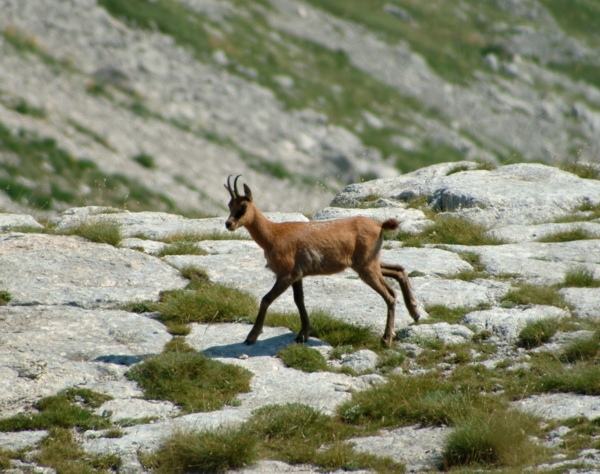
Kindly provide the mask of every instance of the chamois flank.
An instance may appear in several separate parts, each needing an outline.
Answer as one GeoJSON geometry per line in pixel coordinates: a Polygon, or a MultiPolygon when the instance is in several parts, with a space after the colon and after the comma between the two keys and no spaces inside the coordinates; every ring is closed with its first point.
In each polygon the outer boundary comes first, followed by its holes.
{"type": "Polygon", "coordinates": [[[273,223],[266,218],[254,203],[251,190],[247,185],[243,185],[245,195],[240,195],[237,188],[238,174],[232,188],[229,175],[225,186],[231,197],[229,204],[230,214],[225,223],[227,230],[234,231],[240,227],[245,227],[255,242],[264,250],[267,266],[277,277],[273,287],[262,299],[256,321],[245,342],[249,344],[255,343],[262,330],[267,310],[271,303],[291,286],[301,319],[301,329],[295,341],[302,343],[307,341],[311,328],[304,302],[302,279],[308,276],[337,274],[350,266],[363,281],[381,295],[387,306],[387,321],[382,341],[385,346],[390,346],[394,335],[396,292],[384,277],[394,278],[399,283],[407,310],[416,322],[419,318],[417,303],[407,273],[402,266],[379,262],[383,238],[383,230],[396,230],[400,223],[393,218],[381,223],[365,217],[356,217],[320,222],[297,222],[273,223]]]}

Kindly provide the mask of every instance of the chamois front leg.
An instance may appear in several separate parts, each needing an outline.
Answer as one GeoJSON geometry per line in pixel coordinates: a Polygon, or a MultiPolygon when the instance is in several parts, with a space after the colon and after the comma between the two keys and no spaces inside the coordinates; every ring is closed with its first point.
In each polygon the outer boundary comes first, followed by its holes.
{"type": "Polygon", "coordinates": [[[301,329],[295,341],[297,343],[307,343],[311,329],[311,327],[306,309],[304,304],[304,300],[302,280],[301,279],[295,282],[294,282],[292,286],[294,295],[294,299],[295,303],[298,308],[301,320],[301,329]]]}
{"type": "Polygon", "coordinates": [[[246,345],[251,345],[255,343],[259,335],[261,334],[267,310],[271,303],[285,291],[292,284],[292,280],[288,277],[278,277],[272,289],[262,298],[258,314],[253,327],[245,341],[246,345]]]}

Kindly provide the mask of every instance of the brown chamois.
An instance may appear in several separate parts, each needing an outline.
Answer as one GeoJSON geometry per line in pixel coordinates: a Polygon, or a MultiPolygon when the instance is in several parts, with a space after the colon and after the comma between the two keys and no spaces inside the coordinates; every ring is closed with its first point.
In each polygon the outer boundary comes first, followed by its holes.
{"type": "Polygon", "coordinates": [[[266,218],[254,203],[250,188],[244,183],[244,196],[239,195],[237,188],[238,174],[232,189],[229,176],[225,186],[231,197],[229,204],[230,214],[225,224],[228,231],[234,231],[240,227],[245,227],[255,242],[263,249],[268,268],[276,274],[276,281],[273,287],[262,299],[256,321],[246,340],[245,344],[254,344],[261,333],[268,307],[278,297],[291,286],[301,319],[301,329],[296,339],[298,343],[307,342],[311,328],[304,302],[302,279],[307,276],[332,274],[340,272],[350,266],[363,281],[381,295],[387,306],[387,322],[382,341],[383,345],[390,346],[394,335],[396,292],[384,277],[391,277],[398,281],[409,313],[416,322],[419,318],[417,304],[405,269],[399,265],[380,263],[383,230],[396,230],[400,223],[393,218],[381,223],[365,217],[356,217],[320,222],[297,222],[273,223],[266,218]]]}

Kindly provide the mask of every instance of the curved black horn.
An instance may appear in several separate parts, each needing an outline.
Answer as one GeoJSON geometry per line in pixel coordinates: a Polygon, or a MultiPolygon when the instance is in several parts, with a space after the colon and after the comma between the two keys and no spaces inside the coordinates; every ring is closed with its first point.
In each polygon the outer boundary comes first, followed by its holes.
{"type": "Polygon", "coordinates": [[[231,187],[230,179],[232,175],[229,175],[227,179],[227,183],[226,187],[228,190],[230,194],[232,199],[234,198],[234,194],[231,187]]]}
{"type": "Polygon", "coordinates": [[[234,180],[234,190],[236,197],[239,197],[239,195],[237,187],[237,182],[241,174],[237,176],[236,177],[234,180]]]}

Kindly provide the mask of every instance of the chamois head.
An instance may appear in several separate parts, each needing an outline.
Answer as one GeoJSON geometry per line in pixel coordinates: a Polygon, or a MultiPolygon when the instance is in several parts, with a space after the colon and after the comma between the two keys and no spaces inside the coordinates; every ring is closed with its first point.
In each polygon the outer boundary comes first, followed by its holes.
{"type": "Polygon", "coordinates": [[[237,186],[238,179],[241,175],[236,176],[234,180],[234,184],[232,189],[230,182],[231,175],[229,175],[225,187],[229,191],[231,198],[230,202],[228,204],[230,211],[230,215],[226,221],[225,226],[230,231],[234,231],[238,228],[243,226],[252,221],[254,212],[252,194],[250,189],[245,183],[243,186],[245,194],[243,197],[238,193],[237,186]]]}

